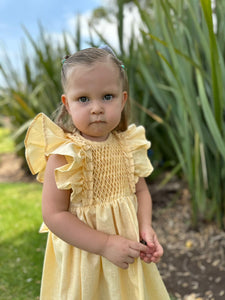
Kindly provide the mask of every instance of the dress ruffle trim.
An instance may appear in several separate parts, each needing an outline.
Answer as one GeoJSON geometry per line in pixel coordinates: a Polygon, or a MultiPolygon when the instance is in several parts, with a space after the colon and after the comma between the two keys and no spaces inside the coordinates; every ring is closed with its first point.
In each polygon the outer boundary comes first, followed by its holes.
{"type": "Polygon", "coordinates": [[[150,148],[151,144],[146,138],[145,134],[145,130],[143,126],[138,126],[138,128],[135,124],[131,124],[128,128],[128,130],[124,132],[120,133],[118,133],[118,136],[121,142],[126,148],[128,155],[133,161],[133,168],[135,185],[140,177],[148,177],[152,172],[153,171],[153,167],[149,159],[147,154],[147,150],[150,148]]]}
{"type": "Polygon", "coordinates": [[[25,153],[28,164],[32,174],[38,174],[36,179],[40,182],[44,182],[44,174],[48,158],[50,154],[64,155],[68,163],[63,166],[55,169],[55,176],[56,184],[59,189],[73,189],[73,192],[77,194],[82,191],[83,179],[83,171],[84,161],[89,154],[88,149],[84,149],[81,145],[74,143],[63,130],[52,121],[48,117],[42,113],[40,113],[33,120],[27,132],[25,139],[26,152],[25,153]]]}
{"type": "MultiPolygon", "coordinates": [[[[92,163],[92,155],[90,147],[87,143],[86,145],[79,139],[76,140],[73,135],[67,134],[44,114],[40,113],[33,120],[26,134],[25,141],[26,152],[25,153],[28,164],[32,174],[37,174],[37,179],[40,183],[44,181],[44,174],[48,158],[50,154],[55,154],[62,155],[66,158],[67,162],[64,166],[60,167],[55,170],[55,176],[57,187],[60,189],[72,189],[74,194],[78,194],[82,192],[82,187],[84,180],[84,167],[87,163],[91,165],[86,167],[87,169],[91,169],[92,163]]],[[[127,155],[127,162],[129,165],[129,160],[133,162],[131,173],[133,173],[135,183],[137,183],[139,177],[146,177],[150,175],[153,170],[151,163],[147,155],[147,150],[150,146],[150,142],[146,140],[144,127],[140,126],[137,127],[133,124],[129,126],[127,131],[119,133],[115,133],[127,155]]],[[[87,176],[87,172],[85,172],[85,176],[87,176]]]]}

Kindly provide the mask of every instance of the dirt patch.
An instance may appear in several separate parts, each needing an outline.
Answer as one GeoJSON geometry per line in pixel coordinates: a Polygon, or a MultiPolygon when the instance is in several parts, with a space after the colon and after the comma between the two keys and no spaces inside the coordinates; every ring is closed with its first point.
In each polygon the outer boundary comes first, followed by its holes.
{"type": "MultiPolygon", "coordinates": [[[[177,191],[164,187],[165,190],[159,190],[154,186],[152,187],[153,207],[153,225],[164,248],[164,255],[158,266],[165,283],[170,294],[175,296],[178,300],[194,300],[192,299],[205,300],[209,299],[220,300],[225,299],[225,232],[220,230],[213,224],[201,224],[197,231],[191,230],[191,211],[189,201],[189,194],[187,189],[181,185],[179,189],[179,198],[177,191]]],[[[177,188],[180,182],[176,182],[177,188]]]]}
{"type": "MultiPolygon", "coordinates": [[[[220,230],[213,224],[201,224],[197,232],[190,229],[191,219],[191,211],[189,203],[189,193],[185,186],[177,179],[160,189],[158,184],[151,184],[150,189],[153,200],[153,226],[164,249],[164,255],[158,266],[169,293],[179,300],[209,300],[221,300],[225,299],[225,232],[220,230]]],[[[14,154],[5,154],[0,156],[0,182],[33,181],[34,177],[29,176],[21,169],[22,161],[14,154]]]]}
{"type": "Polygon", "coordinates": [[[36,180],[36,176],[32,176],[28,168],[25,171],[22,167],[23,163],[23,158],[19,157],[14,153],[7,153],[3,154],[0,154],[0,183],[3,182],[21,182],[19,181],[27,182],[31,182],[36,180]]]}
{"type": "Polygon", "coordinates": [[[0,157],[0,182],[12,182],[21,181],[27,177],[23,169],[21,168],[22,164],[22,159],[16,156],[16,154],[12,153],[8,154],[1,154],[0,157]]]}

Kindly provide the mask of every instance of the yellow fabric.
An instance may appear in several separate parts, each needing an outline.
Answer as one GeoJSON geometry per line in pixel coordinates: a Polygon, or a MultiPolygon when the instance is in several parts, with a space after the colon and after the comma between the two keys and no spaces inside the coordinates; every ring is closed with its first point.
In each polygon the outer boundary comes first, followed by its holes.
{"type": "MultiPolygon", "coordinates": [[[[27,133],[25,140],[27,162],[33,174],[38,174],[37,179],[43,183],[46,164],[49,155],[54,154],[64,155],[67,160],[67,164],[55,170],[56,185],[60,189],[72,189],[69,210],[81,220],[93,228],[111,234],[117,234],[133,240],[139,240],[139,233],[137,217],[137,200],[135,194],[135,185],[140,177],[146,177],[152,172],[153,168],[147,156],[147,150],[151,144],[146,140],[144,128],[131,125],[127,131],[120,133],[112,132],[105,142],[95,142],[84,139],[78,132],[67,134],[43,114],[39,114],[33,121],[27,133]]],[[[167,300],[169,297],[155,264],[146,264],[138,258],[127,270],[120,269],[101,256],[95,255],[71,246],[57,237],[43,224],[41,232],[49,231],[45,257],[42,281],[41,300],[153,300],[167,300]]]]}

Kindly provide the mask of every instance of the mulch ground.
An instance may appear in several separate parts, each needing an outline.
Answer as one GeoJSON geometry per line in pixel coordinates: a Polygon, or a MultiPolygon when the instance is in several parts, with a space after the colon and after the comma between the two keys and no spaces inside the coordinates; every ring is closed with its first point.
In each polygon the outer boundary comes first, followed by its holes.
{"type": "MultiPolygon", "coordinates": [[[[189,201],[189,194],[187,188],[178,180],[168,184],[159,190],[157,183],[151,184],[150,189],[153,200],[153,226],[164,249],[164,255],[158,266],[159,269],[169,293],[179,300],[209,300],[225,300],[225,232],[217,228],[215,224],[207,224],[203,223],[199,226],[198,231],[191,229],[191,211],[189,201]]],[[[30,181],[35,179],[26,175],[21,168],[21,160],[17,158],[14,154],[5,154],[0,156],[0,182],[30,181]]]]}
{"type": "Polygon", "coordinates": [[[150,187],[153,200],[153,225],[157,233],[159,239],[164,249],[164,255],[158,266],[167,288],[170,293],[180,300],[191,300],[195,299],[202,300],[210,299],[219,300],[225,299],[225,232],[220,230],[215,224],[200,224],[197,231],[191,229],[191,221],[190,196],[188,190],[178,182],[174,182],[163,187],[160,191],[157,187],[157,184],[150,187]]]}

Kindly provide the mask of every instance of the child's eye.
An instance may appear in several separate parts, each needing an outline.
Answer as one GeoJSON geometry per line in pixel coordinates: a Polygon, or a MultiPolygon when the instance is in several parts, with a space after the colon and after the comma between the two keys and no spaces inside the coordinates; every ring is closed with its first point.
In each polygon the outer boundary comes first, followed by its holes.
{"type": "Polygon", "coordinates": [[[106,94],[108,95],[105,95],[103,99],[107,101],[112,100],[113,96],[110,94],[106,94]]]}
{"type": "Polygon", "coordinates": [[[85,96],[83,96],[79,98],[78,101],[82,103],[85,103],[89,101],[89,99],[85,96]]]}

